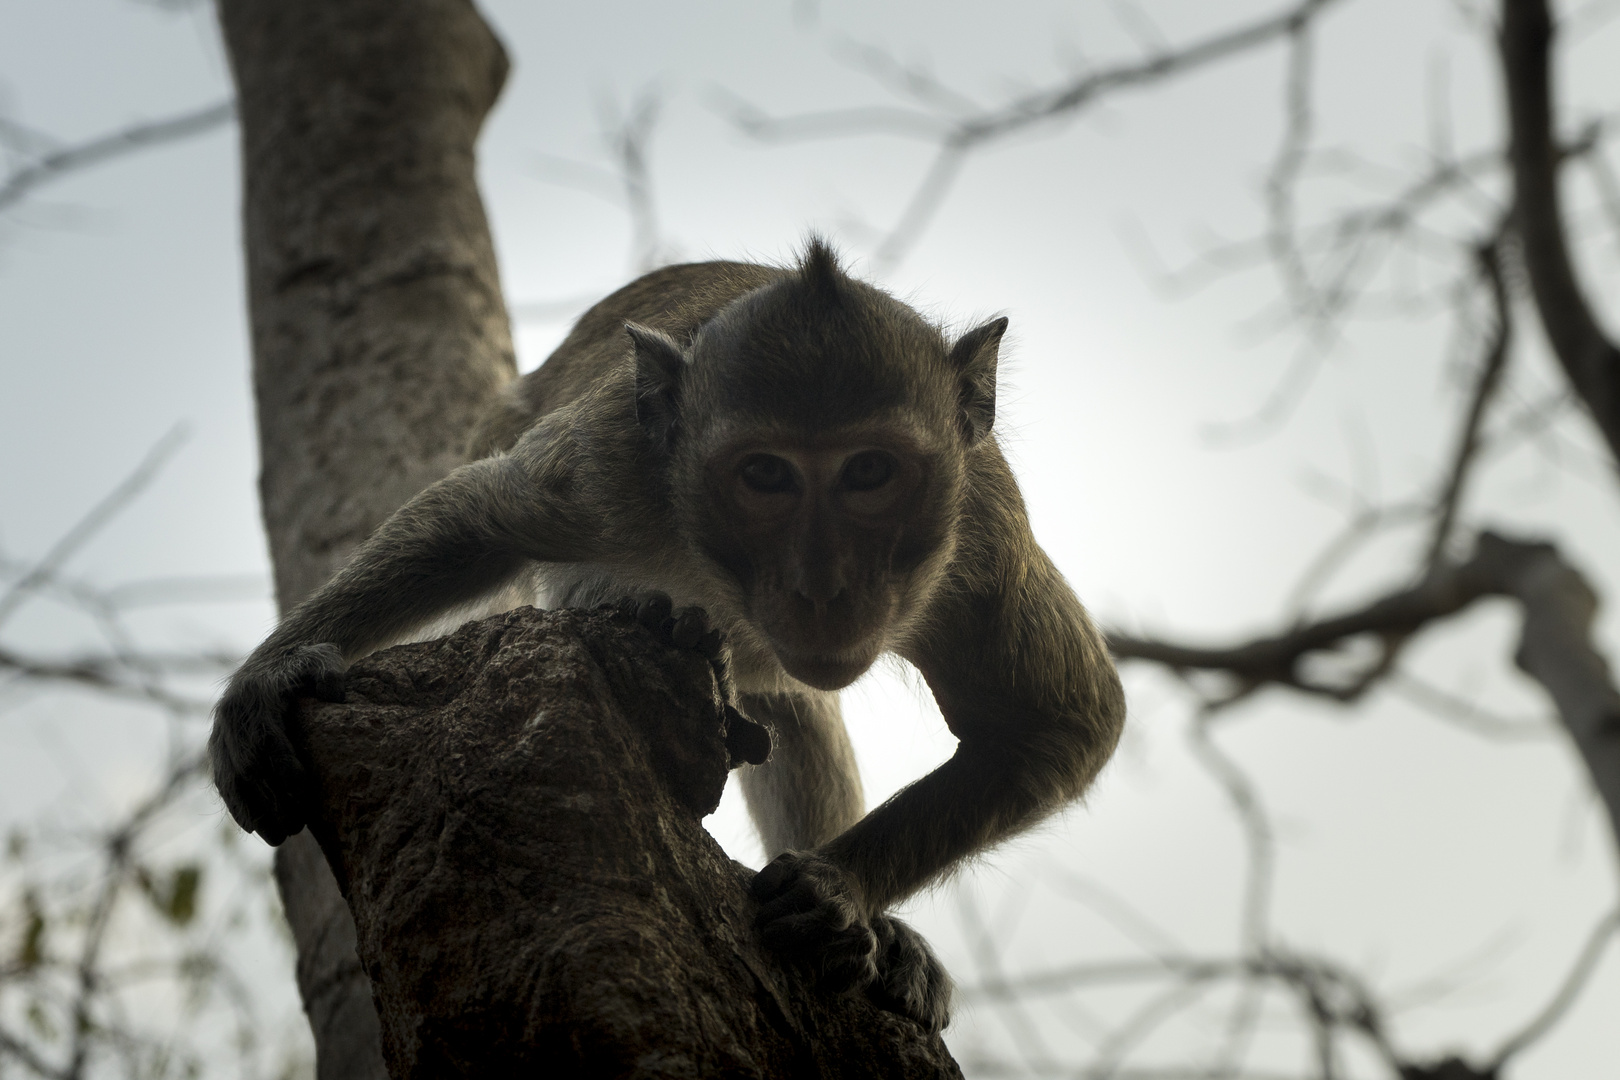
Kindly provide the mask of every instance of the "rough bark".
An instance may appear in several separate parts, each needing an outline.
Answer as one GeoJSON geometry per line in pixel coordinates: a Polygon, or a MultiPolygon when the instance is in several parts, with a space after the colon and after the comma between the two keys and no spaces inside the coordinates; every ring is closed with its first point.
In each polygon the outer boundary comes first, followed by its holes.
{"type": "MultiPolygon", "coordinates": [[[[508,69],[503,49],[468,0],[219,0],[218,8],[237,87],[245,190],[244,224],[262,472],[260,486],[278,601],[285,610],[326,580],[352,548],[404,500],[457,464],[473,421],[514,373],[509,330],[489,233],[474,177],[474,143],[508,69]]],[[[324,1079],[382,1076],[375,1013],[353,950],[355,928],[308,836],[299,836],[278,851],[277,879],[300,952],[299,984],[317,1041],[318,1074],[324,1079]]]]}
{"type": "Polygon", "coordinates": [[[446,639],[398,647],[368,658],[351,671],[345,704],[310,706],[300,732],[320,785],[317,832],[356,913],[361,957],[376,987],[388,1070],[394,1078],[543,1076],[730,1077],[951,1077],[961,1075],[938,1037],[858,996],[820,993],[807,971],[786,967],[761,950],[745,885],[752,872],[728,859],[700,823],[718,803],[728,774],[721,700],[707,659],[660,643],[633,621],[599,613],[522,609],[465,626],[446,639]]]}

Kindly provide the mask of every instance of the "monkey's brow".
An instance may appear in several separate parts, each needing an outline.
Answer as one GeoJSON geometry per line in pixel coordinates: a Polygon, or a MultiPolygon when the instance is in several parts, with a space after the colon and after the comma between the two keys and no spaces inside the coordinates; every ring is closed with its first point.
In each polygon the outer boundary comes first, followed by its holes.
{"type": "Polygon", "coordinates": [[[802,446],[808,449],[868,445],[872,447],[925,452],[937,448],[936,423],[932,424],[920,414],[920,410],[896,410],[880,418],[869,418],[840,424],[784,423],[778,418],[754,420],[744,417],[731,418],[720,422],[713,430],[708,442],[722,452],[736,452],[752,445],[802,446]]]}

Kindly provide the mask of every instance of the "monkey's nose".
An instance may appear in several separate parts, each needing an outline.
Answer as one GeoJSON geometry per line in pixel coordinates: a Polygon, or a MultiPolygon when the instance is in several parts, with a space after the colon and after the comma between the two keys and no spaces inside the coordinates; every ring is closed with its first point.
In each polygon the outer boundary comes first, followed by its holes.
{"type": "Polygon", "coordinates": [[[801,566],[795,586],[795,592],[814,606],[818,615],[825,614],[825,608],[847,592],[844,576],[835,566],[801,566]]]}

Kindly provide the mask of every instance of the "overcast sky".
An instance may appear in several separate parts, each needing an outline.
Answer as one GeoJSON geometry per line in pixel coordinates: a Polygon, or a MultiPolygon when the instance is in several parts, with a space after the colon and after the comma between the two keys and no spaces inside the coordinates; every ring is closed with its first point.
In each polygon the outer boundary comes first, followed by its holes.
{"type": "MultiPolygon", "coordinates": [[[[600,125],[646,92],[663,101],[650,156],[666,255],[788,260],[811,228],[828,232],[863,273],[956,328],[1000,312],[1013,323],[997,422],[1030,504],[1037,536],[1102,621],[1129,629],[1219,640],[1278,626],[1301,572],[1345,524],[1347,505],[1420,496],[1448,453],[1460,391],[1448,322],[1380,310],[1345,327],[1275,425],[1231,437],[1282,385],[1303,344],[1275,321],[1276,280],[1263,270],[1222,275],[1201,291],[1168,289],[1162,273],[1262,227],[1261,182],[1281,131],[1282,52],[1272,48],[990,149],[970,162],[916,246],[897,267],[874,265],[872,236],[892,224],[929,161],[926,143],[873,135],[765,148],[738,135],[714,106],[723,90],[772,113],[897,101],[891,90],[850,64],[848,41],[879,47],[987,106],[1100,61],[1134,55],[1154,32],[1176,41],[1273,9],[1275,3],[1143,0],[1156,31],[1098,0],[657,3],[629,0],[564,5],[502,0],[481,5],[511,51],[514,73],[482,141],[481,172],[509,302],[529,313],[614,289],[633,272],[630,218],[604,194],[560,183],[559,158],[608,169],[600,125]]],[[[258,517],[239,235],[235,128],[229,127],[65,178],[0,216],[0,546],[12,557],[38,556],[176,424],[188,438],[152,488],[77,558],[72,569],[104,584],[165,575],[268,573],[258,517]]],[[[1462,732],[1387,692],[1348,712],[1272,692],[1216,728],[1220,746],[1251,771],[1276,824],[1280,858],[1272,918],[1278,939],[1340,959],[1400,1002],[1395,1034],[1407,1048],[1488,1050],[1545,1002],[1595,919],[1616,902],[1614,846],[1571,750],[1557,737],[1501,744],[1462,732]],[[1413,990],[1436,975],[1452,981],[1436,1001],[1413,990]]],[[[1191,951],[1228,955],[1237,941],[1244,850],[1235,816],[1187,751],[1189,697],[1161,674],[1131,671],[1131,733],[1086,805],[989,857],[955,885],[910,905],[964,984],[979,981],[970,910],[982,912],[1008,972],[1141,954],[1099,886],[1191,951]]],[[[0,116],[70,142],[227,98],[229,76],[209,6],[132,0],[0,0],[0,116]]],[[[1500,131],[1488,39],[1442,0],[1350,0],[1323,25],[1318,104],[1320,144],[1354,148],[1394,176],[1422,165],[1439,117],[1459,148],[1488,145],[1500,131]]],[[[162,754],[151,722],[51,695],[0,708],[0,823],[108,811],[142,790],[162,754]]],[[[1546,439],[1497,456],[1467,506],[1469,522],[1552,536],[1609,598],[1620,597],[1620,487],[1582,418],[1567,415],[1546,439]]],[[[949,754],[953,744],[917,679],[896,666],[852,689],[845,704],[873,803],[949,754]]],[[[1548,716],[1549,703],[1510,667],[1516,613],[1496,604],[1420,639],[1410,665],[1443,687],[1512,715],[1548,716]]],[[[1577,1010],[1513,1074],[1520,1080],[1611,1077],[1620,1058],[1620,961],[1611,955],[1577,1010]]],[[[266,586],[234,604],[157,609],[141,623],[156,640],[250,648],[273,620],[266,586]]],[[[1620,86],[1620,28],[1594,17],[1571,55],[1564,89],[1587,115],[1614,106],[1620,86]]],[[[1084,1061],[1095,1018],[1117,1019],[1142,998],[1136,992],[1032,1011],[1053,1060],[1084,1061]]],[[[1318,600],[1324,610],[1402,580],[1413,536],[1397,533],[1353,561],[1318,600]]],[[[1020,1057],[1004,1017],[981,1007],[964,1013],[949,1037],[959,1055],[1020,1057]]],[[[1142,1060],[1166,1060],[1217,1044],[1230,999],[1215,994],[1142,1060]]],[[[3,639],[69,650],[90,629],[42,607],[5,628],[3,639]]],[[[1530,329],[1510,375],[1513,400],[1532,400],[1559,385],[1530,329]]],[[[1304,1059],[1303,1043],[1279,1001],[1253,1059],[1279,1069],[1304,1059]]],[[[533,368],[567,329],[565,320],[527,317],[514,326],[521,368],[533,368]]],[[[730,796],[712,829],[740,859],[758,858],[744,818],[730,796]]],[[[1616,235],[1594,233],[1592,272],[1614,297],[1616,235]]],[[[1413,259],[1384,283],[1408,300],[1422,294],[1427,264],[1413,259]]],[[[1610,656],[1620,656],[1620,620],[1611,601],[1599,631],[1610,656]]]]}

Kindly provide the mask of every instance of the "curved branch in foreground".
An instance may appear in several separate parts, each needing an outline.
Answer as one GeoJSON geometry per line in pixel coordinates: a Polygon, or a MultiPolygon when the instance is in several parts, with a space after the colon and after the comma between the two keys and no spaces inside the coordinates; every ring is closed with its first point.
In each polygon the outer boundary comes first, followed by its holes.
{"type": "Polygon", "coordinates": [[[389,1075],[397,1080],[455,1077],[697,1077],[960,1078],[940,1038],[864,997],[818,989],[813,973],[766,952],[752,924],[757,908],[746,890],[752,871],[729,860],[701,824],[719,801],[729,771],[721,698],[708,659],[660,643],[635,623],[604,613],[521,609],[463,627],[447,638],[394,648],[364,660],[349,672],[345,704],[311,706],[302,719],[303,738],[319,784],[315,831],[356,916],[359,954],[376,992],[389,1075]]]}
{"type": "Polygon", "coordinates": [[[1574,390],[1583,399],[1615,458],[1620,459],[1620,349],[1603,331],[1580,285],[1570,255],[1559,188],[1559,154],[1553,97],[1551,52],[1555,34],[1553,20],[1546,0],[1504,0],[1499,42],[1511,135],[1510,157],[1515,190],[1514,205],[1524,264],[1546,335],[1574,390]]]}
{"type": "Polygon", "coordinates": [[[1238,680],[1238,690],[1217,704],[1227,704],[1269,683],[1347,701],[1356,699],[1384,675],[1402,644],[1424,626],[1458,613],[1484,597],[1499,596],[1518,600],[1524,615],[1515,663],[1547,691],[1581,754],[1608,813],[1613,834],[1620,839],[1620,698],[1608,664],[1591,639],[1598,598],[1581,573],[1567,562],[1552,543],[1510,539],[1491,532],[1482,533],[1469,561],[1436,565],[1415,585],[1375,600],[1356,611],[1300,626],[1288,632],[1227,647],[1201,647],[1111,633],[1109,642],[1117,658],[1153,661],[1180,672],[1205,671],[1226,673],[1238,680]],[[1363,636],[1373,636],[1383,645],[1379,659],[1356,679],[1340,684],[1325,682],[1305,671],[1305,660],[1363,636]]]}

